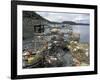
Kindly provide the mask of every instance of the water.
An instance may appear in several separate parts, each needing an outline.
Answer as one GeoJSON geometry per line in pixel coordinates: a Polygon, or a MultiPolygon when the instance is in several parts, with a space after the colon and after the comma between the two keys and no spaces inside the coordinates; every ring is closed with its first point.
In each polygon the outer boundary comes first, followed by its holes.
{"type": "Polygon", "coordinates": [[[78,33],[76,32],[80,33],[80,42],[88,42],[89,44],[90,36],[90,25],[72,25],[73,27],[73,32],[74,32],[78,33]]]}

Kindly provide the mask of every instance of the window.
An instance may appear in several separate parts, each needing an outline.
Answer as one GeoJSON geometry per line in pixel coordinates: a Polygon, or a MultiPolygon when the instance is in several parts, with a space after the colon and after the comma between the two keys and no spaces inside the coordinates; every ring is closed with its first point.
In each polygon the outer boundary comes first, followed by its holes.
{"type": "Polygon", "coordinates": [[[34,28],[34,32],[37,33],[43,33],[44,31],[44,25],[35,25],[34,28]]]}

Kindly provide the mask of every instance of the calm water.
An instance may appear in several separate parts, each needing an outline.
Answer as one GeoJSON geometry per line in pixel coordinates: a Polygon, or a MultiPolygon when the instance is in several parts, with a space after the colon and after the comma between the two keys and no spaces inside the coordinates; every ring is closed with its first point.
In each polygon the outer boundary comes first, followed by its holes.
{"type": "Polygon", "coordinates": [[[88,25],[73,25],[73,31],[75,32],[79,32],[80,34],[80,42],[89,42],[90,38],[90,26],[88,25]]]}

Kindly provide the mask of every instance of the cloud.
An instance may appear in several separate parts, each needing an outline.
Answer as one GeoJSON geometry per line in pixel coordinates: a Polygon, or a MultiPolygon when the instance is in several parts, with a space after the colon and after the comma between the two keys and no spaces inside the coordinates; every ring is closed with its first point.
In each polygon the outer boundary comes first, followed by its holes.
{"type": "Polygon", "coordinates": [[[89,14],[81,14],[77,16],[76,17],[74,20],[75,22],[82,23],[89,23],[90,22],[90,18],[89,14]]]}
{"type": "Polygon", "coordinates": [[[88,23],[89,23],[89,18],[90,20],[89,14],[87,14],[79,13],[81,14],[77,13],[63,13],[59,12],[61,13],[53,12],[36,12],[36,13],[45,18],[48,20],[56,22],[70,21],[81,22],[85,23],[83,22],[88,23]]]}

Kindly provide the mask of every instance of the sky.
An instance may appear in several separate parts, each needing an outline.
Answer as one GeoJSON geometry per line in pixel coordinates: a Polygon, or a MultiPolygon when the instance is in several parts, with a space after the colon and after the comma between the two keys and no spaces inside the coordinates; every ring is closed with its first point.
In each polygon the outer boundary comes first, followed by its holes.
{"type": "Polygon", "coordinates": [[[63,13],[59,12],[61,13],[57,12],[59,13],[55,12],[39,12],[37,11],[36,13],[50,21],[58,22],[69,21],[73,21],[79,23],[89,23],[90,22],[90,18],[89,14],[77,13],[63,13]]]}

